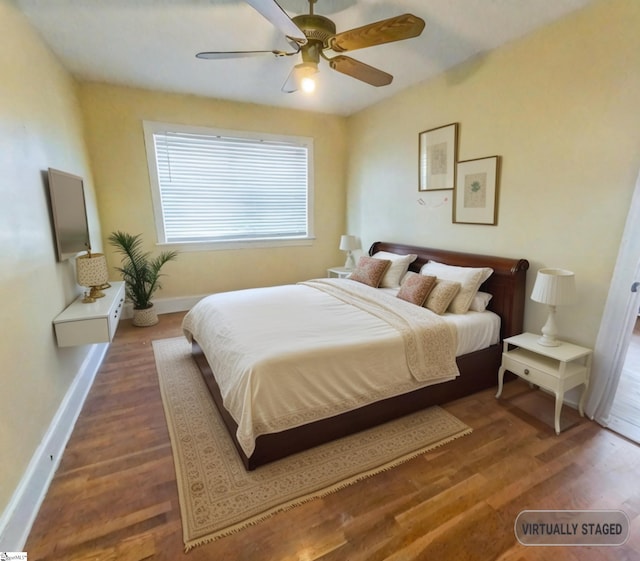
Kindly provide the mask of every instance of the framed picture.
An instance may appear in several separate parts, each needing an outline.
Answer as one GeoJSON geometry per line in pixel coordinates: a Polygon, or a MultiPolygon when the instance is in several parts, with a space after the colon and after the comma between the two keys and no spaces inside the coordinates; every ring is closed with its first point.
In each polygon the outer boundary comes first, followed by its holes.
{"type": "Polygon", "coordinates": [[[500,167],[500,156],[492,156],[471,160],[461,161],[457,163],[456,184],[453,200],[453,223],[459,223],[497,225],[497,212],[498,190],[500,167]]]}
{"type": "Polygon", "coordinates": [[[419,133],[419,191],[428,191],[454,189],[455,183],[457,152],[458,122],[425,131],[419,133]]]}

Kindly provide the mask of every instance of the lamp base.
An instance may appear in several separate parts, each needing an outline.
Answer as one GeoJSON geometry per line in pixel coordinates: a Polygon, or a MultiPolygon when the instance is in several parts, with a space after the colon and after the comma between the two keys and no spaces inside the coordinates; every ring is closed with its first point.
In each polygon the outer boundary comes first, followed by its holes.
{"type": "Polygon", "coordinates": [[[356,268],[355,258],[352,251],[348,249],[347,256],[347,257],[344,265],[345,269],[352,270],[356,268]]]}
{"type": "Polygon", "coordinates": [[[98,286],[92,286],[89,294],[90,298],[95,298],[95,299],[104,297],[105,293],[100,289],[102,289],[102,285],[98,286]]]}
{"type": "Polygon", "coordinates": [[[557,332],[558,332],[555,320],[556,308],[557,307],[549,305],[549,314],[546,322],[541,330],[542,336],[538,340],[538,344],[549,347],[561,346],[561,342],[556,339],[557,332]]]}
{"type": "Polygon", "coordinates": [[[542,335],[537,341],[539,345],[550,347],[556,347],[561,345],[561,342],[554,338],[549,337],[545,335],[542,335]]]}
{"type": "Polygon", "coordinates": [[[103,284],[99,286],[93,286],[89,287],[90,291],[87,295],[86,292],[82,302],[85,303],[91,303],[95,302],[99,298],[105,297],[105,293],[101,289],[106,288],[103,284]]]}

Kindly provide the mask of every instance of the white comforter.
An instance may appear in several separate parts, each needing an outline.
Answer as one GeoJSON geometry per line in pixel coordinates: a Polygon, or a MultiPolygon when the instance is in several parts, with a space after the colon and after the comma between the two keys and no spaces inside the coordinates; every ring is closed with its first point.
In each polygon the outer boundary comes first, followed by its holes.
{"type": "Polygon", "coordinates": [[[276,432],[339,414],[354,408],[417,388],[455,378],[459,374],[455,363],[456,329],[429,311],[359,283],[343,279],[319,279],[299,284],[237,291],[212,295],[199,302],[185,317],[183,326],[186,338],[198,340],[216,377],[226,407],[238,425],[237,438],[247,457],[253,453],[256,438],[261,434],[276,432]]]}

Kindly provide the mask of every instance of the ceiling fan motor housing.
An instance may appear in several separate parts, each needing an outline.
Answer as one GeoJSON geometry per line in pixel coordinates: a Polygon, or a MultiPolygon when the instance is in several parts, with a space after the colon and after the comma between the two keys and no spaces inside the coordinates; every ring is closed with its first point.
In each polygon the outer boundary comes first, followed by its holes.
{"type": "Polygon", "coordinates": [[[319,62],[320,54],[329,38],[336,34],[336,26],[331,20],[323,16],[314,14],[302,14],[292,18],[293,22],[302,30],[308,42],[301,48],[303,61],[308,62],[319,62]]]}
{"type": "Polygon", "coordinates": [[[323,16],[315,14],[302,14],[292,18],[294,23],[303,31],[308,40],[315,40],[320,41],[323,43],[330,37],[336,34],[336,26],[331,20],[323,16]]]}

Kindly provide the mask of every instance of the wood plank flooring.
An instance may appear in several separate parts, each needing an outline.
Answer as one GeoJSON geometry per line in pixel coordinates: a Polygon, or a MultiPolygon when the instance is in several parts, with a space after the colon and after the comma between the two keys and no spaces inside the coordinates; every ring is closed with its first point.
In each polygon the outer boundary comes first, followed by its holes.
{"type": "Polygon", "coordinates": [[[235,561],[329,561],[494,560],[509,561],[546,560],[591,561],[640,559],[640,446],[568,411],[565,420],[574,424],[558,437],[545,419],[553,403],[518,380],[506,385],[502,400],[495,400],[493,389],[453,402],[445,408],[475,429],[474,433],[395,468],[326,497],[306,503],[238,533],[184,553],[173,461],[157,380],[151,340],[181,335],[182,314],[167,314],[152,328],[136,328],[123,321],[93,386],[25,548],[31,560],[64,561],[168,559],[235,561]],[[622,509],[632,521],[632,536],[623,547],[524,547],[516,541],[513,530],[515,518],[522,509],[622,509]]]}

